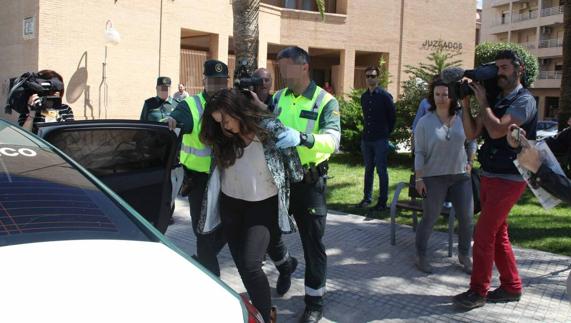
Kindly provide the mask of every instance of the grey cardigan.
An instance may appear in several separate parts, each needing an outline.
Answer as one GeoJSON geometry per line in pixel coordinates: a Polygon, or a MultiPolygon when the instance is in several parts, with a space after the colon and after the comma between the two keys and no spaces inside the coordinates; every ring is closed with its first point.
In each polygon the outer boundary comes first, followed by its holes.
{"type": "MultiPolygon", "coordinates": [[[[269,137],[263,144],[265,159],[278,191],[278,221],[280,229],[284,233],[295,232],[295,227],[289,215],[290,182],[299,182],[303,180],[303,170],[299,156],[295,147],[284,149],[278,149],[275,144],[277,136],[288,129],[278,120],[274,118],[269,118],[261,121],[261,126],[269,131],[269,137]]],[[[202,234],[207,234],[217,229],[221,224],[219,208],[220,185],[220,172],[213,157],[211,165],[210,174],[205,193],[198,225],[198,232],[202,234]]]]}

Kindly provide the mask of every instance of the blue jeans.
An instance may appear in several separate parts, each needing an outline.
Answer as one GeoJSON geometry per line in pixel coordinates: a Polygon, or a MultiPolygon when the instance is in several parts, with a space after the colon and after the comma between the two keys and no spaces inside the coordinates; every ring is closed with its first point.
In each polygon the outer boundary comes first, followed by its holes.
{"type": "Polygon", "coordinates": [[[388,139],[380,139],[376,141],[361,141],[361,149],[364,159],[365,166],[364,185],[364,195],[363,199],[368,202],[371,202],[374,178],[374,170],[376,166],[379,179],[379,196],[378,203],[385,207],[388,199],[388,175],[387,166],[388,144],[388,139]]]}

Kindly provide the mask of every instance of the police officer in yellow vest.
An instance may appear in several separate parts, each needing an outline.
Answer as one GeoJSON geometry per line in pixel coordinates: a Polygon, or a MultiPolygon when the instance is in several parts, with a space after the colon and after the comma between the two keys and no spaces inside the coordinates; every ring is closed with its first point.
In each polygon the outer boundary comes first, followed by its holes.
{"type": "Polygon", "coordinates": [[[279,52],[277,57],[281,76],[287,87],[275,93],[270,108],[289,129],[278,139],[277,146],[283,148],[296,146],[305,171],[304,181],[291,185],[290,209],[297,224],[304,251],[305,266],[305,301],[306,307],[300,322],[317,322],[323,317],[323,297],[325,293],[327,258],[322,240],[325,230],[327,210],[326,197],[326,186],[329,156],[339,148],[340,138],[340,120],[339,105],[336,99],[309,78],[309,54],[299,47],[289,47],[279,52]]]}
{"type": "Polygon", "coordinates": [[[215,93],[220,90],[228,88],[228,66],[222,62],[215,60],[209,60],[204,63],[204,77],[203,81],[204,91],[196,95],[187,97],[184,101],[179,103],[166,120],[169,124],[169,128],[174,129],[178,124],[181,129],[182,139],[180,162],[185,167],[185,182],[189,183],[189,199],[192,224],[197,240],[197,258],[200,263],[214,274],[220,277],[220,268],[217,259],[217,255],[226,243],[221,230],[205,235],[198,233],[197,228],[204,194],[208,179],[211,161],[211,153],[210,148],[202,144],[199,138],[201,126],[201,119],[208,94],[215,93]]]}

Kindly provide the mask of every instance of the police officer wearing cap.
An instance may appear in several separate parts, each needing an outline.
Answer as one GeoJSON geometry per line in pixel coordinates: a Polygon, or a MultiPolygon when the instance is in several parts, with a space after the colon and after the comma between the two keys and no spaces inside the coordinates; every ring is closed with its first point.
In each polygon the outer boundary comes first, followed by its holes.
{"type": "Polygon", "coordinates": [[[143,108],[141,113],[140,120],[145,121],[153,121],[157,122],[164,121],[167,116],[173,111],[175,104],[170,96],[169,97],[171,82],[171,78],[162,76],[157,78],[157,83],[156,87],[157,95],[146,100],[145,100],[143,108]]]}
{"type": "Polygon", "coordinates": [[[323,317],[323,297],[325,293],[327,257],[322,239],[325,231],[327,210],[326,197],[326,188],[328,161],[331,154],[338,150],[340,141],[340,121],[339,104],[334,97],[310,79],[309,70],[309,54],[299,47],[289,47],[279,52],[277,57],[281,76],[288,87],[275,93],[270,108],[282,123],[290,129],[278,138],[277,147],[281,148],[296,147],[305,171],[304,181],[291,185],[290,208],[298,227],[304,251],[305,266],[305,310],[300,322],[318,322],[323,317]]]}
{"type": "Polygon", "coordinates": [[[206,234],[199,234],[197,230],[204,194],[208,180],[211,161],[211,150],[199,140],[199,136],[201,128],[201,119],[208,96],[213,94],[222,89],[228,89],[228,66],[222,62],[217,60],[209,60],[204,63],[204,77],[203,81],[204,89],[201,93],[186,98],[180,102],[166,119],[170,129],[176,128],[178,124],[181,129],[182,141],[180,156],[180,162],[185,168],[185,182],[188,187],[188,192],[193,229],[197,239],[197,253],[196,257],[201,264],[215,275],[220,276],[220,270],[217,255],[226,243],[221,230],[206,234]]]}

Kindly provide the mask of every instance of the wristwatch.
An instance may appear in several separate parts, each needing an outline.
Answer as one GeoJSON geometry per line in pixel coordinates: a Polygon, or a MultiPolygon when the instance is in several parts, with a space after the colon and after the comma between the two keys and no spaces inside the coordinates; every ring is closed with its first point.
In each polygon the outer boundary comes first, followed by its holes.
{"type": "Polygon", "coordinates": [[[308,135],[306,133],[302,132],[300,132],[300,145],[306,146],[307,145],[308,135]]]}

